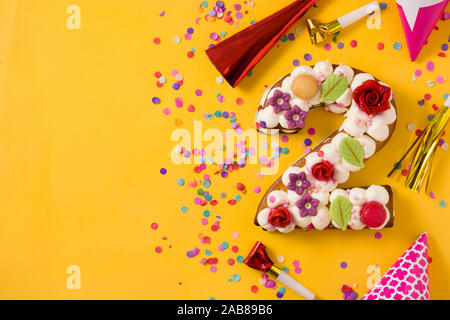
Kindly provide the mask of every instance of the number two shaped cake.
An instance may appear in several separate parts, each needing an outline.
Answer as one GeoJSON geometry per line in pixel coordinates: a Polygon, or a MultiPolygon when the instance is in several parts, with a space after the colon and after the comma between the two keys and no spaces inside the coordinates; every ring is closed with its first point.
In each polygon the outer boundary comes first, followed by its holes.
{"type": "Polygon", "coordinates": [[[369,74],[342,64],[334,66],[327,61],[320,61],[314,67],[299,66],[288,75],[282,78],[264,92],[256,116],[256,126],[259,132],[267,134],[278,132],[295,133],[304,128],[307,115],[312,110],[319,107],[324,107],[331,112],[344,114],[345,119],[340,128],[312,149],[310,153],[300,158],[283,173],[266,192],[257,210],[254,223],[269,231],[290,232],[296,228],[324,230],[331,228],[360,230],[364,228],[379,229],[392,226],[394,218],[392,190],[390,186],[373,185],[345,189],[337,188],[349,179],[350,173],[364,169],[365,162],[386,144],[392,135],[396,122],[396,109],[391,88],[386,84],[379,81],[369,74]]]}

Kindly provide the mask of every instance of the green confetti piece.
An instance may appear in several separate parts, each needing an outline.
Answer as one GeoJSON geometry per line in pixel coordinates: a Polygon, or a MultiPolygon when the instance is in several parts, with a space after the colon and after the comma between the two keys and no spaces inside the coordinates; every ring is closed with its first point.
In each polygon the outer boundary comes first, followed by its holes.
{"type": "Polygon", "coordinates": [[[321,99],[320,100],[321,102],[328,101],[333,101],[340,97],[344,93],[348,86],[348,81],[345,76],[341,75],[332,74],[326,79],[322,85],[321,99]]]}
{"type": "Polygon", "coordinates": [[[346,137],[342,139],[342,140],[339,146],[339,150],[340,154],[344,159],[346,161],[351,164],[359,167],[364,168],[363,158],[364,160],[365,151],[358,140],[354,138],[350,137],[346,137]]]}
{"type": "Polygon", "coordinates": [[[330,214],[332,219],[342,230],[346,230],[347,226],[351,219],[352,212],[352,204],[348,199],[343,196],[339,196],[331,203],[330,210],[330,214]]]}

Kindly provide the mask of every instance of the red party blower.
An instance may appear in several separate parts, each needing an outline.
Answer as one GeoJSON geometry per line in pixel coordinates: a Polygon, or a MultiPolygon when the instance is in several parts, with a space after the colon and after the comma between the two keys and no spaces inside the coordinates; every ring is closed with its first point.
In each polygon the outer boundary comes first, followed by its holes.
{"type": "Polygon", "coordinates": [[[266,252],[266,247],[258,240],[247,257],[244,261],[245,264],[250,267],[267,273],[288,287],[304,297],[309,300],[314,300],[315,294],[313,293],[286,273],[279,268],[271,261],[266,252]]]}
{"type": "Polygon", "coordinates": [[[275,44],[300,17],[318,0],[297,0],[288,6],[258,22],[235,34],[229,38],[207,49],[206,53],[217,69],[232,87],[235,87],[275,44]]]}

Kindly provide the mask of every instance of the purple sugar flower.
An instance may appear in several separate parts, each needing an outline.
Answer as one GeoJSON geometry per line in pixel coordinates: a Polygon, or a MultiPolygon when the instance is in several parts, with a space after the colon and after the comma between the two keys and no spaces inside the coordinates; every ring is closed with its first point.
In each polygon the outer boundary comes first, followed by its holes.
{"type": "Polygon", "coordinates": [[[283,111],[287,111],[290,110],[291,106],[289,100],[290,102],[290,94],[288,93],[283,93],[283,92],[279,90],[275,90],[275,91],[271,98],[268,99],[268,103],[273,107],[275,113],[277,114],[283,111]]]}
{"type": "Polygon", "coordinates": [[[297,106],[295,104],[290,110],[285,112],[284,116],[286,119],[288,124],[288,128],[304,128],[305,124],[305,118],[307,117],[308,113],[302,110],[297,106]]]}
{"type": "Polygon", "coordinates": [[[295,204],[300,210],[300,215],[301,217],[312,216],[316,216],[317,212],[317,207],[319,204],[319,200],[312,198],[307,192],[302,198],[295,203],[295,204]]]}
{"type": "Polygon", "coordinates": [[[305,172],[301,172],[297,174],[293,173],[289,174],[289,182],[287,186],[288,191],[289,190],[294,190],[298,195],[302,195],[305,189],[309,188],[311,185],[309,181],[307,180],[305,172]]]}

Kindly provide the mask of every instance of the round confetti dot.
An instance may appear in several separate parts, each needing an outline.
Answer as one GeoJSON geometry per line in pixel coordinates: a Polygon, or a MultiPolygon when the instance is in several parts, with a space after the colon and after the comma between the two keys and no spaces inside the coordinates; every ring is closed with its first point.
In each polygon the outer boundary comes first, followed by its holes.
{"type": "Polygon", "coordinates": [[[159,45],[161,43],[161,39],[159,37],[155,37],[153,40],[154,44],[159,45]]]}
{"type": "Polygon", "coordinates": [[[244,101],[242,98],[238,98],[237,97],[236,102],[238,105],[241,105],[245,102],[244,101]]]}
{"type": "Polygon", "coordinates": [[[194,112],[195,111],[195,107],[193,105],[189,105],[187,108],[188,111],[190,112],[194,112]]]}
{"type": "Polygon", "coordinates": [[[157,71],[157,73],[156,71],[154,75],[156,78],[160,78],[162,76],[161,72],[157,71]]]}
{"type": "Polygon", "coordinates": [[[194,57],[194,52],[190,51],[188,52],[187,53],[187,57],[190,58],[194,57]]]}
{"type": "Polygon", "coordinates": [[[159,104],[160,103],[160,99],[157,97],[153,97],[152,100],[153,104],[159,104]]]}
{"type": "Polygon", "coordinates": [[[379,5],[379,6],[381,10],[385,10],[387,8],[387,4],[385,2],[381,2],[379,5]]]}
{"type": "Polygon", "coordinates": [[[158,224],[155,222],[151,224],[151,229],[156,230],[158,228],[158,224]]]}
{"type": "Polygon", "coordinates": [[[357,41],[356,40],[352,40],[350,43],[350,46],[354,48],[355,47],[357,47],[357,41]]]}
{"type": "Polygon", "coordinates": [[[285,260],[286,259],[282,256],[277,256],[277,260],[279,263],[283,263],[285,260]]]}
{"type": "Polygon", "coordinates": [[[379,50],[383,50],[384,48],[384,43],[383,42],[379,42],[377,45],[377,49],[379,50]]]}
{"type": "Polygon", "coordinates": [[[173,84],[172,87],[174,90],[179,90],[180,86],[177,82],[173,84]]]}
{"type": "Polygon", "coordinates": [[[287,136],[282,136],[281,138],[282,142],[287,143],[289,141],[289,137],[287,136]]]}
{"type": "Polygon", "coordinates": [[[157,253],[161,253],[162,251],[162,247],[158,246],[155,248],[155,252],[157,253]]]}
{"type": "Polygon", "coordinates": [[[234,259],[230,258],[227,260],[228,265],[231,265],[229,266],[234,265],[235,261],[234,259]]]}
{"type": "Polygon", "coordinates": [[[258,286],[254,285],[251,286],[251,290],[253,293],[257,293],[259,290],[258,286]]]}
{"type": "Polygon", "coordinates": [[[234,281],[239,281],[241,277],[240,276],[239,274],[233,274],[232,278],[233,278],[234,281]]]}
{"type": "Polygon", "coordinates": [[[381,239],[382,238],[382,234],[380,232],[376,232],[374,235],[375,238],[377,239],[381,239]]]}
{"type": "Polygon", "coordinates": [[[345,262],[341,262],[340,267],[344,269],[347,268],[347,263],[345,262]]]}
{"type": "Polygon", "coordinates": [[[201,91],[203,90],[197,89],[195,92],[196,96],[201,96],[203,92],[201,91]]]}
{"type": "Polygon", "coordinates": [[[340,42],[337,44],[337,48],[339,49],[343,49],[344,47],[344,43],[340,42]]]}
{"type": "Polygon", "coordinates": [[[188,207],[184,206],[181,207],[181,212],[184,213],[188,212],[188,207]]]}
{"type": "Polygon", "coordinates": [[[161,174],[164,175],[167,173],[167,169],[163,168],[161,168],[160,171],[161,174]]]}
{"type": "Polygon", "coordinates": [[[424,95],[424,99],[426,100],[430,100],[432,96],[430,96],[432,95],[428,93],[424,95]]]}
{"type": "Polygon", "coordinates": [[[286,292],[286,288],[282,287],[281,286],[278,292],[282,294],[285,294],[286,292]]]}
{"type": "MultiPolygon", "coordinates": [[[[234,236],[232,237],[236,239],[239,238],[240,235],[239,232],[235,231],[236,232],[233,232],[232,236],[234,236]]],[[[234,246],[232,247],[235,248],[236,247],[237,249],[237,246],[234,246]]],[[[232,249],[233,251],[234,252],[235,252],[234,249],[232,249]]]]}
{"type": "Polygon", "coordinates": [[[175,44],[177,44],[181,42],[181,38],[178,36],[174,36],[172,40],[175,44]]]}
{"type": "Polygon", "coordinates": [[[315,133],[315,129],[313,128],[309,128],[308,131],[309,136],[310,135],[314,135],[315,133]]]}
{"type": "Polygon", "coordinates": [[[224,79],[220,76],[216,78],[216,82],[220,84],[222,84],[224,81],[224,79]]]}
{"type": "Polygon", "coordinates": [[[183,102],[181,98],[176,98],[175,101],[176,108],[177,107],[179,108],[183,106],[183,102]]]}
{"type": "Polygon", "coordinates": [[[169,115],[171,112],[169,108],[165,108],[164,110],[163,108],[163,112],[165,115],[169,115]]]}
{"type": "Polygon", "coordinates": [[[189,34],[193,34],[194,33],[194,29],[192,27],[188,27],[190,28],[187,28],[187,33],[189,34]]]}
{"type": "Polygon", "coordinates": [[[284,295],[279,292],[277,292],[276,295],[276,297],[281,299],[283,296],[284,295]]]}
{"type": "Polygon", "coordinates": [[[237,261],[241,263],[244,261],[244,257],[240,255],[238,257],[237,255],[236,261],[237,261]]]}
{"type": "Polygon", "coordinates": [[[228,242],[224,242],[221,244],[222,248],[227,249],[229,246],[228,242]]]}
{"type": "Polygon", "coordinates": [[[443,208],[447,206],[446,202],[443,200],[442,199],[439,203],[439,206],[443,208]]]}
{"type": "Polygon", "coordinates": [[[393,46],[395,50],[400,50],[402,47],[401,43],[399,42],[395,42],[393,46]]]}
{"type": "Polygon", "coordinates": [[[298,59],[294,59],[292,63],[293,63],[294,66],[299,66],[300,64],[299,60],[298,59]]]}
{"type": "Polygon", "coordinates": [[[426,64],[426,67],[429,72],[435,71],[434,70],[434,63],[432,61],[428,61],[426,64]]]}
{"type": "Polygon", "coordinates": [[[177,183],[179,186],[183,186],[185,182],[183,178],[179,178],[177,181],[177,183]]]}
{"type": "Polygon", "coordinates": [[[328,51],[331,49],[331,44],[328,43],[324,45],[324,49],[328,51]]]}
{"type": "Polygon", "coordinates": [[[420,69],[416,69],[418,70],[415,70],[414,75],[418,77],[422,75],[422,71],[420,69]]]}
{"type": "Polygon", "coordinates": [[[442,44],[441,49],[443,51],[447,51],[449,47],[447,43],[443,43],[445,44],[442,44]]]}
{"type": "Polygon", "coordinates": [[[307,53],[304,55],[304,59],[307,61],[310,61],[312,58],[311,54],[307,53]]]}
{"type": "Polygon", "coordinates": [[[217,271],[217,267],[215,266],[211,266],[210,269],[211,272],[215,273],[217,271]]]}
{"type": "Polygon", "coordinates": [[[407,126],[407,128],[409,131],[413,131],[415,128],[415,124],[411,123],[410,122],[407,126]]]}

